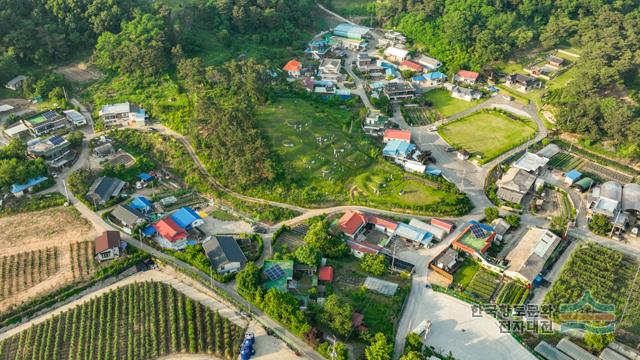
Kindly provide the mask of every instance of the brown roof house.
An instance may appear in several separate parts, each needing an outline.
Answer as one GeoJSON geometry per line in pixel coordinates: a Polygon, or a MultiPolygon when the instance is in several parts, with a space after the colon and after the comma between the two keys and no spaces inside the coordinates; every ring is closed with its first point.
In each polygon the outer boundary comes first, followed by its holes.
{"type": "Polygon", "coordinates": [[[525,196],[531,189],[537,177],[523,170],[512,166],[496,183],[498,187],[497,196],[501,199],[513,203],[520,204],[525,196]]]}
{"type": "Polygon", "coordinates": [[[116,231],[105,231],[95,239],[95,256],[97,261],[103,261],[110,260],[116,258],[120,256],[120,232],[116,231]]]}

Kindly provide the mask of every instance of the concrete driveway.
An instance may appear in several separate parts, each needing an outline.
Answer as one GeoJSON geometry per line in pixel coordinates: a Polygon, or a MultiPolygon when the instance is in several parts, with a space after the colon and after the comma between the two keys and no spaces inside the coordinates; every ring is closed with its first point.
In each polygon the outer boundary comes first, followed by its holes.
{"type": "Polygon", "coordinates": [[[396,351],[401,352],[404,347],[404,339],[409,332],[425,319],[431,321],[432,325],[431,330],[426,339],[426,344],[433,347],[439,352],[446,356],[450,351],[455,359],[466,360],[489,359],[496,360],[535,360],[536,358],[523,347],[509,333],[501,333],[498,322],[493,318],[487,315],[480,317],[473,317],[470,305],[447,295],[435,292],[425,287],[424,277],[415,277],[413,282],[412,293],[399,326],[396,341],[396,351]]]}
{"type": "Polygon", "coordinates": [[[244,221],[223,221],[210,216],[203,219],[205,223],[199,227],[203,231],[207,234],[211,235],[220,234],[244,234],[254,233],[250,224],[244,221]]]}

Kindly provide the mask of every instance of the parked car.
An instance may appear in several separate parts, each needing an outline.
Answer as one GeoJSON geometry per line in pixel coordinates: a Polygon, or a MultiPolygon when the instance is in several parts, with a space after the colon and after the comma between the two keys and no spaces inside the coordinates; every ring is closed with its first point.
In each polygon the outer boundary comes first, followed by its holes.
{"type": "Polygon", "coordinates": [[[445,151],[448,152],[454,152],[455,150],[455,148],[449,146],[445,148],[445,151]]]}

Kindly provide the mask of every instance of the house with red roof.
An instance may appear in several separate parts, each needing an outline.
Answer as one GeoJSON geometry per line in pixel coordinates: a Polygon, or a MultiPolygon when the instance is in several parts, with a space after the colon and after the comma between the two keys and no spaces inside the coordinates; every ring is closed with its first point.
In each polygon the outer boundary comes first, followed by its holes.
{"type": "Polygon", "coordinates": [[[417,63],[407,60],[405,60],[400,63],[399,69],[402,70],[407,70],[417,72],[422,72],[423,70],[423,66],[417,63]]]}
{"type": "Polygon", "coordinates": [[[174,250],[179,250],[184,249],[187,245],[187,232],[169,216],[161,219],[152,225],[156,232],[156,239],[161,247],[174,250]]]}
{"type": "Polygon", "coordinates": [[[321,266],[319,270],[318,275],[318,279],[319,281],[332,282],[334,277],[334,271],[333,267],[329,266],[321,266]]]}
{"type": "Polygon", "coordinates": [[[362,258],[365,254],[376,255],[380,252],[383,248],[377,245],[362,241],[354,241],[348,240],[347,243],[350,249],[352,255],[358,258],[362,258]]]}
{"type": "Polygon", "coordinates": [[[454,81],[461,83],[471,84],[475,84],[478,80],[479,76],[479,73],[471,71],[465,70],[461,70],[456,73],[454,77],[454,81]]]}
{"type": "Polygon", "coordinates": [[[283,70],[287,72],[290,78],[291,77],[299,77],[301,74],[302,67],[302,63],[294,59],[293,59],[288,62],[287,62],[283,68],[283,70]]]}
{"type": "Polygon", "coordinates": [[[411,142],[411,132],[406,130],[390,129],[385,129],[383,137],[383,141],[384,143],[388,143],[389,141],[396,140],[403,141],[409,143],[411,142]]]}
{"type": "Polygon", "coordinates": [[[355,239],[364,229],[367,222],[365,217],[362,213],[354,211],[348,211],[339,219],[338,223],[341,231],[351,239],[355,239]]]}

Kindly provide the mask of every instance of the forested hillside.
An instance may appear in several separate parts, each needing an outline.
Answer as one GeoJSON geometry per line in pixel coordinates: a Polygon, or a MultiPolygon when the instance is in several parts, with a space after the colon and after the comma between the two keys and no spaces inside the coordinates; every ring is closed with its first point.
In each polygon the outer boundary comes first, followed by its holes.
{"type": "Polygon", "coordinates": [[[580,133],[589,141],[612,140],[623,148],[621,152],[630,157],[640,157],[640,147],[637,140],[640,135],[640,123],[637,105],[640,100],[640,6],[636,0],[615,1],[603,0],[541,0],[537,1],[519,0],[512,1],[496,0],[379,0],[374,3],[377,20],[388,27],[395,27],[407,35],[414,43],[416,48],[442,60],[448,72],[454,72],[461,68],[479,70],[490,67],[492,62],[506,59],[534,49],[549,50],[559,46],[579,48],[582,55],[576,66],[574,78],[564,88],[552,91],[543,101],[557,107],[558,123],[562,130],[580,133]]]}

